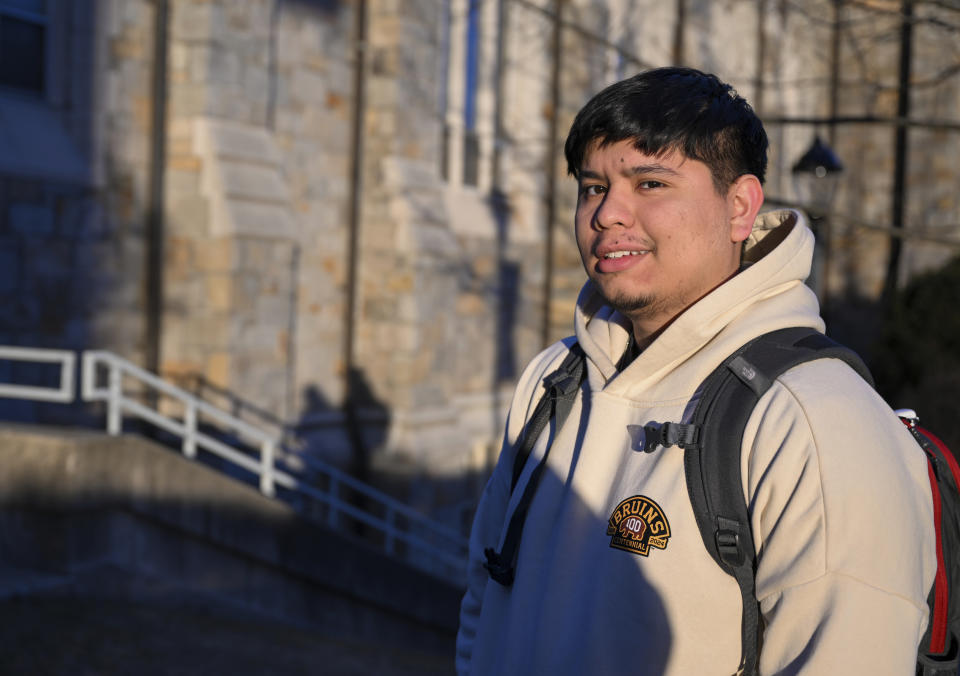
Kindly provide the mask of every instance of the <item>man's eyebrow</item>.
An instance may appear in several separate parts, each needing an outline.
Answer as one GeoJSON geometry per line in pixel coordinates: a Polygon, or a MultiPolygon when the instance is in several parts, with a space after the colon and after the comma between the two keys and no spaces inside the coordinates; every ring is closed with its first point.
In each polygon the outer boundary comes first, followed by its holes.
{"type": "MultiPolygon", "coordinates": [[[[624,173],[632,176],[649,174],[667,176],[679,176],[679,172],[673,169],[657,163],[649,164],[636,165],[625,170],[624,173]]],[[[602,180],[603,176],[596,172],[586,169],[581,169],[579,173],[579,179],[585,179],[602,180]]]]}
{"type": "Polygon", "coordinates": [[[660,164],[644,164],[629,168],[626,173],[631,175],[648,174],[674,176],[678,176],[680,173],[675,170],[660,164]]]}

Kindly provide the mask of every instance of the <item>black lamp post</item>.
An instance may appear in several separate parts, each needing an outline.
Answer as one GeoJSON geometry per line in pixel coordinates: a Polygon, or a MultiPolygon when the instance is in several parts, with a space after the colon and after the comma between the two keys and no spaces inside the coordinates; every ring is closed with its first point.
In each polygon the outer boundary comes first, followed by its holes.
{"type": "Polygon", "coordinates": [[[826,307],[828,290],[827,279],[830,254],[830,226],[828,218],[839,178],[844,168],[834,151],[817,135],[811,145],[795,164],[792,169],[795,189],[800,201],[806,208],[815,237],[815,248],[813,266],[808,284],[816,292],[821,303],[822,309],[826,307]]]}

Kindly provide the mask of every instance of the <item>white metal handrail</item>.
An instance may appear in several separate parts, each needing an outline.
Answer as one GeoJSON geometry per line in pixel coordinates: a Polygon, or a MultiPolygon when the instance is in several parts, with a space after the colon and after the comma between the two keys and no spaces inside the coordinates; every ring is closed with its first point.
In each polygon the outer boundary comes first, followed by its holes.
{"type": "MultiPolygon", "coordinates": [[[[466,542],[462,535],[455,530],[440,523],[432,520],[396,499],[379,491],[337,468],[318,459],[308,456],[297,456],[297,461],[301,462],[314,472],[325,476],[334,483],[344,485],[361,494],[382,504],[394,513],[402,515],[410,521],[414,522],[440,537],[454,544],[460,544],[466,547],[466,542]]],[[[280,450],[281,457],[286,458],[292,454],[284,450],[280,450]]]]}
{"type": "Polygon", "coordinates": [[[113,436],[121,433],[123,412],[133,414],[182,438],[182,452],[186,457],[194,458],[198,447],[205,449],[259,475],[261,492],[270,497],[275,495],[273,476],[275,440],[264,432],[194,397],[182,389],[170,384],[151,373],[109,352],[103,351],[84,351],[82,365],[82,396],[85,401],[105,401],[107,405],[107,432],[113,436]],[[180,401],[185,409],[184,423],[180,423],[124,395],[122,385],[124,376],[128,376],[157,391],[180,401]],[[261,456],[259,466],[255,465],[244,455],[231,447],[198,432],[197,427],[198,413],[202,413],[259,445],[261,456]],[[106,366],[108,375],[107,387],[97,387],[97,365],[106,366]]]}
{"type": "Polygon", "coordinates": [[[75,355],[74,351],[34,348],[27,348],[8,346],[0,346],[0,360],[23,362],[60,364],[59,387],[46,387],[26,385],[20,385],[13,383],[0,383],[0,397],[5,397],[41,401],[68,403],[74,400],[74,387],[75,355]]]}
{"type": "Polygon", "coordinates": [[[433,571],[460,582],[465,569],[466,539],[454,530],[434,521],[387,495],[332,466],[313,458],[296,456],[315,474],[325,477],[328,483],[326,492],[276,465],[277,459],[291,459],[294,455],[284,450],[276,438],[109,352],[103,351],[84,351],[82,361],[82,397],[84,401],[104,401],[107,407],[107,432],[112,435],[121,434],[124,414],[143,419],[180,438],[182,454],[194,459],[198,449],[206,450],[258,476],[260,489],[265,496],[274,497],[277,485],[326,505],[328,524],[337,527],[341,513],[381,532],[388,552],[395,555],[397,542],[426,555],[439,566],[433,571]],[[123,384],[125,376],[178,401],[185,407],[182,420],[170,417],[124,394],[123,384]],[[201,415],[218,423],[259,449],[259,461],[240,450],[199,431],[197,422],[201,415]],[[362,510],[340,498],[340,486],[345,486],[362,495],[382,510],[383,516],[362,510]],[[98,386],[98,375],[103,368],[107,371],[106,386],[98,386]],[[397,526],[397,516],[403,516],[408,526],[405,530],[397,526]],[[447,543],[443,549],[420,535],[447,543]],[[415,524],[421,534],[410,531],[415,524]]]}

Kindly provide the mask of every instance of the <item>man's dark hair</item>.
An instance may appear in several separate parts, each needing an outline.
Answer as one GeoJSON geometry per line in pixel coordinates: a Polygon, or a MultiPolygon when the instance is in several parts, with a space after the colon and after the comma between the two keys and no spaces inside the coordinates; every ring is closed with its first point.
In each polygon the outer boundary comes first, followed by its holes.
{"type": "Polygon", "coordinates": [[[691,68],[667,67],[646,71],[607,87],[592,98],[576,116],[565,144],[565,154],[570,174],[578,178],[587,148],[596,140],[602,146],[632,139],[636,150],[652,156],[660,156],[678,150],[685,156],[702,162],[709,167],[717,191],[722,194],[740,175],[753,174],[763,183],[765,176],[768,142],[763,126],[751,107],[733,88],[716,77],[691,68]]]}

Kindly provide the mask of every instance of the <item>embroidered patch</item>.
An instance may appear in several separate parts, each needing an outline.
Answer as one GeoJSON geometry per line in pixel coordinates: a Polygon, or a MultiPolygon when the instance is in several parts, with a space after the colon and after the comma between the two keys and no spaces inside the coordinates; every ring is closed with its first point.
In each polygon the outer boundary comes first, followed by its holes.
{"type": "Polygon", "coordinates": [[[633,496],[622,501],[613,512],[608,522],[606,534],[612,536],[610,547],[635,553],[647,557],[651,547],[665,549],[671,534],[669,524],[660,506],[654,501],[644,496],[633,496]]]}

